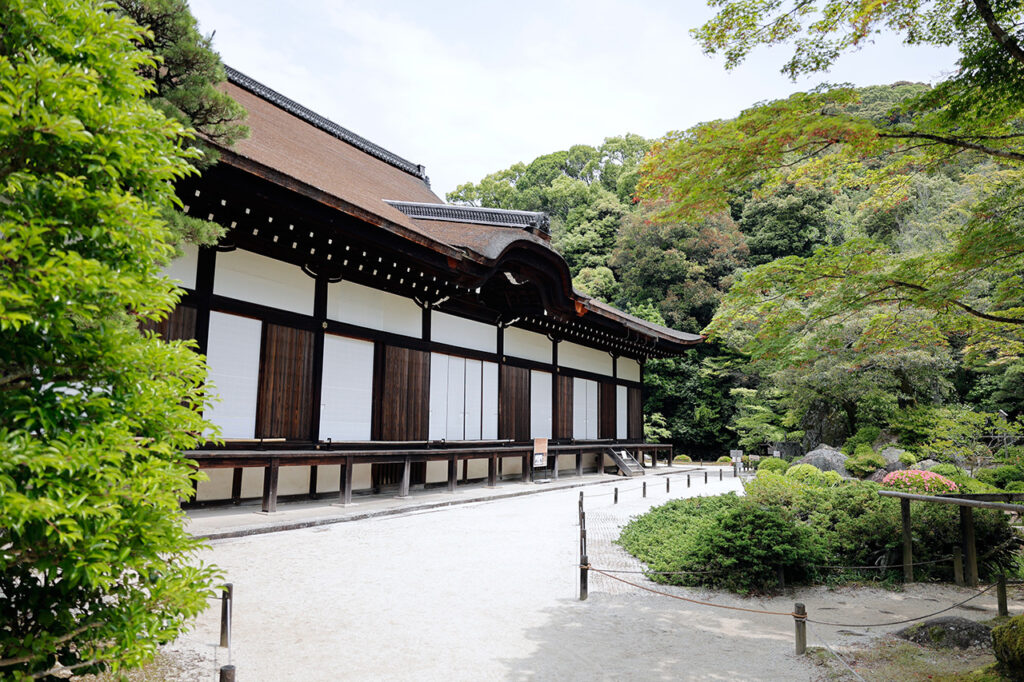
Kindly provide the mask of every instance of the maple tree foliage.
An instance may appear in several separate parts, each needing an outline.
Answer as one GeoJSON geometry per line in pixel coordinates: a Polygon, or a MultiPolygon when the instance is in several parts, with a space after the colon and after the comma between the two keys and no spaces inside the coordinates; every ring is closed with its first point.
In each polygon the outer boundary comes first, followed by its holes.
{"type": "Polygon", "coordinates": [[[1024,55],[1021,48],[1024,11],[1018,2],[898,0],[884,3],[808,2],[804,0],[711,0],[719,14],[693,33],[707,52],[725,54],[727,67],[740,63],[758,45],[793,43],[793,54],[782,70],[792,76],[825,70],[845,51],[864,46],[879,30],[898,31],[907,43],[956,46],[961,54],[956,71],[948,79],[901,100],[882,115],[865,115],[861,89],[827,86],[752,107],[732,120],[706,122],[658,141],[643,166],[638,195],[663,207],[656,218],[665,222],[699,218],[723,211],[737,191],[764,197],[789,188],[817,188],[838,194],[861,192],[859,211],[885,214],[911,199],[916,179],[954,163],[990,161],[995,166],[972,187],[972,200],[961,223],[949,232],[938,249],[900,249],[885,240],[863,235],[818,247],[811,255],[783,257],[746,272],[732,288],[706,332],[750,352],[753,359],[791,364],[834,349],[837,344],[877,351],[947,343],[952,336],[968,339],[968,353],[993,360],[1018,357],[1024,347],[1024,309],[1019,278],[1024,270],[1024,243],[1021,164],[1024,159],[1024,55]],[[850,315],[868,315],[856,339],[840,332],[850,315]]]}

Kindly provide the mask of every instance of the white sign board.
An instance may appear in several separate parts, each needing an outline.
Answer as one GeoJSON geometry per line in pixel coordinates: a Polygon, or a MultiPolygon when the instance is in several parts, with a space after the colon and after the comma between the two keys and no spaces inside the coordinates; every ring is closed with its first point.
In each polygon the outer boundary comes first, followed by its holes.
{"type": "Polygon", "coordinates": [[[534,443],[533,468],[544,468],[547,466],[548,440],[547,438],[535,438],[534,443]]]}
{"type": "Polygon", "coordinates": [[[741,460],[743,454],[743,450],[730,450],[730,456],[734,463],[741,460]]]}

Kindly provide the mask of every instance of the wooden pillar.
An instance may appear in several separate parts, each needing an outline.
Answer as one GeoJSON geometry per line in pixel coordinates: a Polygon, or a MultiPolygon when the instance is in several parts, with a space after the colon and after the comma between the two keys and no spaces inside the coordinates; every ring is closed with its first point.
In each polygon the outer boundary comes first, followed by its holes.
{"type": "Polygon", "coordinates": [[[411,473],[411,461],[409,456],[405,456],[403,463],[403,467],[398,496],[400,498],[405,498],[409,496],[411,473]]]}
{"type": "Polygon", "coordinates": [[[463,458],[462,463],[462,480],[463,484],[468,483],[468,459],[463,458]]]}
{"type": "Polygon", "coordinates": [[[233,469],[231,495],[231,500],[234,505],[240,505],[243,470],[241,467],[233,469]]]}
{"type": "Polygon", "coordinates": [[[910,509],[910,499],[901,498],[902,538],[903,578],[906,583],[913,582],[912,538],[911,516],[910,509]]]}
{"type": "Polygon", "coordinates": [[[973,508],[966,506],[960,506],[961,539],[965,564],[965,576],[968,587],[978,587],[978,573],[973,516],[973,508]]]}
{"type": "Polygon", "coordinates": [[[457,458],[454,454],[449,456],[448,465],[448,491],[453,493],[456,491],[457,479],[457,458]]]}
{"type": "MultiPolygon", "coordinates": [[[[559,465],[558,458],[559,457],[556,453],[553,457],[554,460],[552,476],[553,480],[558,480],[559,475],[558,472],[558,463],[559,465]]],[[[549,461],[550,463],[550,458],[549,461]]]]}
{"type": "Polygon", "coordinates": [[[650,450],[651,454],[651,469],[656,468],[657,464],[657,449],[650,450]]]}
{"type": "Polygon", "coordinates": [[[493,488],[497,486],[497,454],[493,454],[488,457],[488,487],[493,488]]]}
{"type": "Polygon", "coordinates": [[[266,513],[271,513],[276,512],[278,485],[279,458],[271,458],[269,465],[265,467],[262,506],[262,511],[266,513]]]}
{"type": "Polygon", "coordinates": [[[522,456],[521,479],[523,483],[528,483],[530,479],[532,461],[532,457],[529,455],[522,456]]]}
{"type": "Polygon", "coordinates": [[[340,489],[340,501],[343,505],[347,505],[351,504],[352,496],[353,466],[355,459],[351,456],[347,456],[344,461],[342,473],[342,479],[340,489]]]}
{"type": "Polygon", "coordinates": [[[583,456],[582,449],[576,453],[576,475],[582,478],[583,472],[583,456]]]}
{"type": "Polygon", "coordinates": [[[318,468],[316,465],[311,465],[310,470],[310,477],[309,481],[308,494],[311,499],[318,499],[317,490],[318,468]]]}

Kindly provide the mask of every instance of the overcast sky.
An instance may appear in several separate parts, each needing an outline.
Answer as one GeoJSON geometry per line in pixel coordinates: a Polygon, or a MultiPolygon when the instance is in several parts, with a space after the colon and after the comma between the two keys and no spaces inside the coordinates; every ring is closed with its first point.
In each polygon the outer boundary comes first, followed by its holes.
{"type": "Polygon", "coordinates": [[[954,51],[902,46],[894,37],[882,37],[862,51],[845,57],[832,71],[794,84],[778,72],[789,53],[782,49],[759,51],[738,70],[725,72],[721,58],[704,56],[687,33],[712,15],[699,0],[520,0],[500,3],[483,0],[388,1],[304,0],[292,3],[270,0],[190,0],[204,33],[215,31],[214,45],[228,64],[358,134],[411,161],[425,165],[435,191],[442,197],[459,185],[516,163],[578,144],[598,145],[606,137],[630,132],[653,138],[711,119],[731,117],[757,101],[780,98],[823,81],[872,85],[904,80],[934,82],[954,67],[954,51]]]}

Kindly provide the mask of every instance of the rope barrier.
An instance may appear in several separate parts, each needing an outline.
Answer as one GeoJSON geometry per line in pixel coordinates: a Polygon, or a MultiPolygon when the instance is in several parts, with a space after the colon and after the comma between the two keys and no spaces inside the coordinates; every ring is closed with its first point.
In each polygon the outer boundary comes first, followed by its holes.
{"type": "Polygon", "coordinates": [[[600,569],[594,568],[588,564],[580,567],[605,576],[606,577],[645,591],[679,600],[701,605],[725,609],[759,614],[792,617],[800,617],[794,612],[777,612],[725,605],[693,599],[657,590],[622,579],[600,569]]]}
{"type": "Polygon", "coordinates": [[[992,584],[977,593],[966,599],[941,610],[925,615],[913,618],[884,623],[862,624],[836,623],[816,620],[808,618],[808,622],[820,625],[839,627],[853,627],[860,628],[885,627],[913,622],[926,619],[947,612],[979,597],[995,587],[997,584],[992,584]]]}
{"type": "MultiPolygon", "coordinates": [[[[821,569],[840,569],[875,570],[902,569],[904,564],[877,565],[855,566],[829,565],[806,564],[807,567],[821,569]]],[[[951,556],[927,561],[916,561],[912,562],[912,566],[928,565],[953,561],[954,557],[951,556]]]]}
{"type": "Polygon", "coordinates": [[[713,570],[701,571],[674,571],[670,572],[666,571],[652,571],[638,570],[634,571],[622,570],[615,570],[605,569],[607,573],[622,574],[658,575],[678,575],[701,574],[712,574],[718,572],[713,570]]]}
{"type": "Polygon", "coordinates": [[[833,650],[831,646],[826,643],[825,648],[838,660],[849,670],[852,675],[862,682],[866,682],[850,665],[833,650]]]}

